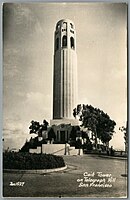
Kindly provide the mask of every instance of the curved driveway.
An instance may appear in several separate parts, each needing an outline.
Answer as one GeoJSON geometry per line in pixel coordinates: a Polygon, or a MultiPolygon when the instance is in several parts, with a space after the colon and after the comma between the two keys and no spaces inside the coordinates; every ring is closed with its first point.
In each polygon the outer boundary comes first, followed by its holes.
{"type": "MultiPolygon", "coordinates": [[[[127,164],[125,159],[120,159],[100,157],[93,155],[85,155],[83,156],[63,156],[65,161],[68,166],[67,170],[45,174],[28,174],[4,173],[3,177],[4,179],[3,183],[4,187],[3,188],[5,197],[99,197],[97,198],[104,197],[127,197],[127,187],[126,166],[127,164]],[[100,179],[97,176],[97,172],[100,172],[106,176],[106,174],[111,174],[112,180],[114,182],[111,182],[112,187],[105,187],[105,188],[97,186],[91,187],[85,186],[79,187],[80,182],[82,182],[82,178],[84,181],[84,173],[91,175],[86,179],[90,179],[90,183],[92,179],[100,179]],[[19,182],[24,182],[24,186],[10,186],[10,182],[16,183],[19,182]],[[94,173],[94,178],[93,176],[94,173]]],[[[99,177],[102,179],[105,177],[99,177]]],[[[89,182],[84,182],[87,183],[89,182]]]]}

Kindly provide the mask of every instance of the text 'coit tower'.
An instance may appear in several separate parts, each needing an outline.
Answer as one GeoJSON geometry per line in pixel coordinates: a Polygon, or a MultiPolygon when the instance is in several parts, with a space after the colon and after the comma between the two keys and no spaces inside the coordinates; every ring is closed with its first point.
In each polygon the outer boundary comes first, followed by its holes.
{"type": "Polygon", "coordinates": [[[66,20],[60,20],[56,25],[56,27],[54,39],[54,71],[53,92],[53,119],[72,119],[73,117],[73,109],[74,109],[76,105],[77,95],[77,65],[76,44],[76,34],[75,27],[73,22],[65,19],[66,20]]]}

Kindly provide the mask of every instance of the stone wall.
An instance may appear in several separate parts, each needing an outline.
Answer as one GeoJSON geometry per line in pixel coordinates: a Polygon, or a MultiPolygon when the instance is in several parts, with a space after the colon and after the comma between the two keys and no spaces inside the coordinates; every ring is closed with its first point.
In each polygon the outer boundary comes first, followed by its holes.
{"type": "Polygon", "coordinates": [[[38,147],[34,149],[29,149],[29,153],[37,153],[37,154],[41,153],[41,147],[38,147]]]}
{"type": "Polygon", "coordinates": [[[42,147],[42,153],[50,154],[59,155],[65,155],[65,144],[43,144],[42,147]]]}

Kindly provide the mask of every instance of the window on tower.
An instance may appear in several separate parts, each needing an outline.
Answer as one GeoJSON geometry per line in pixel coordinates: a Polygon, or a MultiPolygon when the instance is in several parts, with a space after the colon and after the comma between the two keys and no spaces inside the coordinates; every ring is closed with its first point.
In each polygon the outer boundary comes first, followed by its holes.
{"type": "Polygon", "coordinates": [[[63,28],[67,29],[65,28],[67,28],[67,23],[65,22],[63,22],[63,28]]]}
{"type": "Polygon", "coordinates": [[[70,44],[72,49],[76,48],[75,47],[74,42],[74,38],[72,36],[70,39],[70,44]]]}
{"type": "Polygon", "coordinates": [[[70,32],[74,34],[74,31],[70,29],[70,32]]]}
{"type": "Polygon", "coordinates": [[[70,23],[71,28],[73,29],[73,25],[74,24],[70,23]]]}
{"type": "Polygon", "coordinates": [[[67,31],[67,29],[62,29],[62,32],[67,31]]]}
{"type": "Polygon", "coordinates": [[[56,41],[56,50],[60,49],[59,48],[59,38],[57,38],[56,41]]]}
{"type": "Polygon", "coordinates": [[[67,47],[67,36],[64,35],[62,39],[62,47],[67,47]]]}
{"type": "Polygon", "coordinates": [[[60,27],[60,24],[57,24],[56,30],[57,29],[61,28],[60,27]]]}

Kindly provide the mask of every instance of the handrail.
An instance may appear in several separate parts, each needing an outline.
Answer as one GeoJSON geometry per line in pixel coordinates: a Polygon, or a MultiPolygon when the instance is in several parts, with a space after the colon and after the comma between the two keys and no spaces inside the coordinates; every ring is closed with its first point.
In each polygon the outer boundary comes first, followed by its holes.
{"type": "Polygon", "coordinates": [[[52,153],[53,154],[59,152],[63,150],[65,150],[65,148],[58,150],[52,153]]]}
{"type": "MultiPolygon", "coordinates": [[[[56,151],[51,154],[54,154],[63,150],[67,151],[66,150],[67,148],[63,148],[61,149],[56,151]]],[[[68,153],[69,152],[75,149],[72,149],[68,148],[68,153]]]]}

